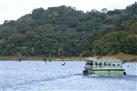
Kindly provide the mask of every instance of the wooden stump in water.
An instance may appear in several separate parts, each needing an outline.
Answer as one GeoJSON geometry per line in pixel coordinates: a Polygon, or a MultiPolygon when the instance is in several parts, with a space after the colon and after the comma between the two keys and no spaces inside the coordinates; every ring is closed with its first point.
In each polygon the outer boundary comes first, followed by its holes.
{"type": "Polygon", "coordinates": [[[47,58],[43,58],[43,60],[47,65],[47,58]]]}
{"type": "Polygon", "coordinates": [[[19,57],[18,56],[17,61],[21,62],[23,60],[21,59],[23,58],[19,57]]]}

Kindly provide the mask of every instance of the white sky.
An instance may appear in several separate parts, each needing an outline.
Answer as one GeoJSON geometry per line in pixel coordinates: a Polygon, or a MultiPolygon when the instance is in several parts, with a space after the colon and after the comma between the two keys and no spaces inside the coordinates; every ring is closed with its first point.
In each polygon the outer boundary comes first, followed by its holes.
{"type": "Polygon", "coordinates": [[[137,2],[137,0],[0,0],[0,23],[1,25],[4,21],[5,20],[15,20],[22,16],[26,14],[31,13],[32,10],[36,8],[42,7],[46,9],[49,7],[65,5],[68,6],[76,7],[77,10],[90,11],[91,9],[95,9],[100,10],[103,8],[107,8],[108,10],[119,9],[123,9],[127,6],[133,4],[135,2],[137,2]]]}

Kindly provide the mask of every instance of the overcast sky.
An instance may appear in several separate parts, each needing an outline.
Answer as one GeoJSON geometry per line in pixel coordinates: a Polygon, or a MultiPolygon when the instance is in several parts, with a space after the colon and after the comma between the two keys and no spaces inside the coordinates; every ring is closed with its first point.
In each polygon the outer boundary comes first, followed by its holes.
{"type": "Polygon", "coordinates": [[[75,7],[77,10],[90,11],[91,9],[95,9],[100,10],[103,8],[107,8],[108,10],[119,9],[123,9],[127,6],[133,4],[135,2],[137,2],[137,0],[0,0],[0,23],[1,25],[4,21],[5,20],[15,20],[22,16],[26,14],[31,13],[32,10],[36,8],[42,7],[46,9],[49,7],[58,6],[64,5],[69,6],[75,7]]]}

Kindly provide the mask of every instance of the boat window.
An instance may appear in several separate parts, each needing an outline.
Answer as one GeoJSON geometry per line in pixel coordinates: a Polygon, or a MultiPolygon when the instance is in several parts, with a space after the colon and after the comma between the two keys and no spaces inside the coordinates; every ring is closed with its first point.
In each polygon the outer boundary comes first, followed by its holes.
{"type": "Polygon", "coordinates": [[[102,63],[100,61],[99,66],[102,66],[102,63]]]}
{"type": "Polygon", "coordinates": [[[108,66],[111,66],[111,63],[109,63],[108,66]]]}
{"type": "Polygon", "coordinates": [[[104,66],[107,66],[106,62],[104,62],[104,66]]]}
{"type": "Polygon", "coordinates": [[[112,65],[115,66],[115,64],[112,65]]]}
{"type": "Polygon", "coordinates": [[[98,63],[96,62],[95,61],[95,65],[98,66],[98,63]]]}
{"type": "Polygon", "coordinates": [[[117,66],[120,66],[120,64],[117,64],[117,66]]]}
{"type": "Polygon", "coordinates": [[[93,64],[92,60],[91,62],[87,62],[86,66],[87,65],[93,65],[93,64]]]}

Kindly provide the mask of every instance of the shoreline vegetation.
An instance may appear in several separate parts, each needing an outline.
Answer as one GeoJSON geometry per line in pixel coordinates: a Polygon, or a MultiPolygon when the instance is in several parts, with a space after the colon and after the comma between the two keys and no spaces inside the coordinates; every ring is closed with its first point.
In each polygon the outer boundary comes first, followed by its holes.
{"type": "MultiPolygon", "coordinates": [[[[52,57],[48,58],[50,57],[40,56],[24,56],[20,57],[14,56],[0,56],[0,61],[11,61],[12,60],[23,61],[21,60],[26,61],[32,60],[35,61],[83,61],[87,59],[88,58],[90,57],[78,57],[74,56],[68,57],[52,57]]],[[[113,58],[111,59],[115,58],[113,59],[119,59],[125,62],[137,62],[137,55],[123,54],[122,53],[115,55],[111,55],[99,56],[95,56],[93,57],[102,58],[113,58]]]]}
{"type": "MultiPolygon", "coordinates": [[[[137,55],[137,2],[135,2],[135,3],[128,6],[124,9],[120,9],[108,10],[104,8],[100,11],[94,9],[88,12],[84,12],[76,9],[72,7],[63,5],[61,6],[56,7],[52,7],[45,9],[41,7],[42,8],[39,8],[33,9],[31,13],[26,14],[22,16],[16,20],[5,20],[3,24],[0,25],[0,55],[2,56],[10,55],[14,55],[18,57],[27,56],[23,58],[26,59],[43,59],[43,57],[37,55],[43,55],[46,57],[59,57],[79,59],[79,55],[81,57],[88,57],[92,55],[108,55],[114,56],[114,54],[124,53],[127,54],[137,55]],[[35,57],[31,57],[30,55],[36,55],[35,57]]],[[[122,54],[122,59],[127,60],[132,60],[137,59],[132,56],[124,55],[124,59],[122,54]]],[[[12,58],[16,59],[16,57],[1,57],[4,59],[12,59],[12,58]]],[[[54,58],[52,59],[56,59],[58,58],[54,58]]],[[[121,59],[121,54],[120,57],[121,59]]]]}

